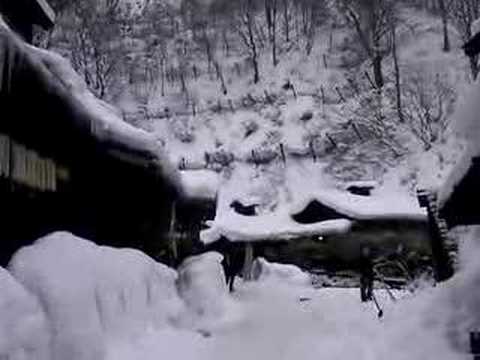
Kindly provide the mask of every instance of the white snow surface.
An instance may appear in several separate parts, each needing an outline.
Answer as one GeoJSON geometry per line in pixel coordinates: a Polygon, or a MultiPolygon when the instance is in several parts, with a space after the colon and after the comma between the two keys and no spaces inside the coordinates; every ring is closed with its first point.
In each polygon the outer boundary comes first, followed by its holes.
{"type": "Polygon", "coordinates": [[[108,343],[112,341],[132,341],[142,335],[148,330],[165,327],[181,310],[183,305],[176,291],[175,283],[176,275],[175,271],[155,262],[140,252],[135,250],[101,247],[67,233],[55,233],[37,241],[34,245],[21,249],[11,261],[9,268],[15,278],[37,297],[45,310],[52,336],[51,351],[53,359],[93,359],[103,359],[106,355],[108,343]]]}
{"type": "Polygon", "coordinates": [[[4,269],[0,267],[0,359],[18,360],[26,359],[46,360],[50,359],[48,346],[50,339],[48,325],[44,313],[38,300],[31,294],[4,269]]]}
{"type": "Polygon", "coordinates": [[[305,286],[311,284],[311,279],[308,273],[303,271],[295,265],[275,263],[267,261],[265,258],[257,258],[253,264],[252,270],[253,278],[258,281],[278,281],[287,283],[293,285],[305,286]]]}
{"type": "Polygon", "coordinates": [[[472,34],[474,34],[474,35],[480,32],[480,19],[477,19],[472,23],[471,28],[472,34]]]}
{"type": "Polygon", "coordinates": [[[190,199],[207,200],[215,200],[221,183],[219,174],[209,170],[187,170],[180,173],[182,184],[182,188],[186,197],[190,199]]]}
{"type": "Polygon", "coordinates": [[[187,258],[180,266],[178,270],[178,290],[180,295],[187,305],[197,317],[214,318],[220,319],[226,312],[228,308],[228,293],[223,268],[221,264],[223,257],[221,254],[214,252],[207,253],[187,258]]]}
{"type": "MultiPolygon", "coordinates": [[[[231,181],[223,186],[219,192],[215,219],[206,223],[210,227],[200,233],[200,238],[205,243],[217,242],[223,235],[232,241],[241,241],[245,242],[254,241],[289,240],[305,236],[342,234],[350,231],[352,220],[393,219],[403,219],[426,220],[426,210],[421,209],[415,197],[411,196],[406,192],[375,192],[369,197],[354,195],[347,191],[338,189],[331,184],[323,180],[318,174],[322,168],[310,168],[299,162],[291,164],[284,170],[285,178],[276,183],[271,182],[259,183],[257,187],[250,189],[245,185],[249,180],[240,167],[231,181]],[[311,202],[315,200],[335,210],[341,214],[341,218],[310,224],[300,224],[293,219],[292,215],[302,212],[311,202]],[[256,216],[246,216],[236,213],[229,205],[235,200],[242,200],[243,204],[253,203],[262,204],[264,197],[275,198],[273,209],[268,209],[256,216]]],[[[255,177],[249,184],[255,184],[255,177]]]]}
{"type": "Polygon", "coordinates": [[[373,303],[360,304],[358,289],[315,288],[292,279],[300,278],[301,271],[293,267],[261,261],[266,269],[256,282],[237,283],[237,291],[232,296],[227,293],[220,265],[221,254],[209,253],[188,259],[181,267],[184,274],[178,278],[180,292],[189,303],[186,307],[180,305],[175,286],[175,271],[157,264],[135,251],[106,249],[64,233],[57,233],[19,251],[9,267],[14,279],[4,271],[0,271],[1,299],[0,350],[14,360],[41,359],[42,343],[51,333],[53,354],[49,359],[97,359],[120,360],[172,358],[184,360],[303,359],[418,360],[434,358],[438,360],[467,360],[469,331],[480,328],[480,316],[478,311],[480,266],[477,260],[480,253],[480,232],[478,228],[464,235],[461,242],[460,270],[451,280],[436,287],[420,287],[415,293],[395,292],[396,302],[391,301],[385,292],[376,290],[377,297],[384,310],[384,318],[379,320],[373,303]],[[168,317],[184,316],[187,308],[196,308],[198,298],[202,306],[209,306],[207,299],[217,303],[218,297],[233,305],[225,307],[221,316],[210,316],[209,321],[169,321],[168,317]],[[48,324],[45,331],[38,303],[44,311],[48,324]],[[28,349],[25,353],[7,350],[16,348],[28,349]]]}

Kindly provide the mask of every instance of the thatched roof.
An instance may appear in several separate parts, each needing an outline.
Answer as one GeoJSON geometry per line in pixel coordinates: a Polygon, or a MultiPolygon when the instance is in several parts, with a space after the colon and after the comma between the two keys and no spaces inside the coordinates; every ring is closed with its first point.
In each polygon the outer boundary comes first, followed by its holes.
{"type": "Polygon", "coordinates": [[[0,18],[0,106],[2,113],[0,124],[0,131],[6,132],[18,141],[42,150],[50,156],[68,161],[74,158],[81,161],[88,161],[87,155],[97,153],[130,163],[149,172],[180,193],[180,183],[178,174],[162,146],[153,135],[126,123],[113,107],[95,97],[88,89],[83,80],[73,69],[67,60],[55,53],[30,46],[13,33],[0,18]]]}

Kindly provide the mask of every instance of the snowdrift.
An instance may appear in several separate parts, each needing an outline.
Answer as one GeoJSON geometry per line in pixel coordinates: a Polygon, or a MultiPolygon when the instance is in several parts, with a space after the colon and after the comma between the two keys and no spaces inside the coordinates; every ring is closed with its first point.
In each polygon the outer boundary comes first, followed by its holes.
{"type": "Polygon", "coordinates": [[[227,310],[228,292],[222,265],[223,256],[215,252],[211,252],[188,258],[181,264],[178,270],[178,288],[179,294],[194,314],[200,317],[213,318],[219,318],[223,316],[227,310]]]}
{"type": "Polygon", "coordinates": [[[40,305],[36,298],[31,294],[4,269],[0,268],[0,359],[18,360],[22,359],[49,360],[49,330],[46,318],[40,305]]]}
{"type": "Polygon", "coordinates": [[[257,258],[254,262],[252,271],[254,279],[262,281],[277,281],[284,282],[291,285],[300,285],[302,286],[311,284],[311,280],[309,275],[296,266],[287,264],[272,263],[263,258],[257,258]]]}
{"type": "Polygon", "coordinates": [[[12,273],[26,288],[38,298],[44,309],[52,335],[51,343],[52,359],[102,359],[106,356],[107,342],[118,340],[132,341],[149,329],[165,327],[180,311],[182,304],[177,295],[175,284],[176,272],[155,262],[139,251],[101,247],[67,233],[55,233],[39,240],[33,245],[22,249],[15,255],[9,266],[12,273]]]}

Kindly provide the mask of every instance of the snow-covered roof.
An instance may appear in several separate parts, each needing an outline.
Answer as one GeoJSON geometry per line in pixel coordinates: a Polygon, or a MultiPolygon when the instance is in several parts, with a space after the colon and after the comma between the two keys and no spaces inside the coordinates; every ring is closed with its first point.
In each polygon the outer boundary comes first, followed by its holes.
{"type": "MultiPolygon", "coordinates": [[[[393,191],[374,193],[370,196],[356,195],[344,190],[340,190],[320,178],[323,171],[321,167],[310,167],[300,162],[290,162],[284,173],[285,177],[279,182],[269,179],[260,188],[252,187],[254,180],[248,176],[247,168],[243,169],[239,166],[231,180],[223,185],[219,192],[215,220],[206,223],[210,229],[203,230],[199,236],[204,243],[210,243],[218,240],[223,236],[232,241],[251,241],[290,240],[308,236],[324,236],[345,233],[349,231],[353,223],[358,220],[383,220],[396,219],[426,221],[427,217],[426,211],[420,207],[415,197],[411,196],[405,192],[393,191]],[[233,201],[256,195],[265,195],[270,188],[275,188],[271,195],[276,198],[274,205],[261,206],[266,200],[259,198],[259,214],[255,216],[246,216],[236,213],[230,206],[233,201]],[[297,215],[303,212],[314,200],[338,214],[338,219],[331,216],[315,223],[302,223],[295,221],[297,215]]],[[[253,179],[260,179],[255,174],[253,179]]]]}
{"type": "Polygon", "coordinates": [[[203,243],[208,244],[217,241],[223,236],[229,240],[236,242],[272,241],[289,240],[301,237],[310,236],[322,236],[347,233],[353,223],[347,219],[342,219],[325,221],[313,224],[302,224],[295,222],[287,211],[283,211],[257,216],[243,216],[231,210],[227,213],[222,214],[216,217],[214,221],[207,221],[207,225],[211,228],[201,231],[200,238],[203,243]]]}
{"type": "MultiPolygon", "coordinates": [[[[90,136],[98,142],[106,145],[109,152],[134,156],[142,165],[153,169],[171,185],[178,188],[180,183],[177,171],[168,157],[164,148],[154,135],[126,123],[114,107],[95,97],[89,90],[83,79],[75,72],[68,60],[53,52],[31,46],[20,40],[6,25],[0,18],[0,36],[2,41],[0,45],[13,49],[24,59],[23,63],[41,78],[49,92],[53,93],[65,101],[65,106],[71,109],[71,117],[66,117],[62,121],[74,123],[81,123],[81,128],[89,129],[90,136]]],[[[56,132],[53,128],[48,129],[48,126],[52,127],[53,122],[45,122],[44,132],[56,132]]]]}
{"type": "Polygon", "coordinates": [[[473,21],[473,22],[471,26],[472,32],[472,34],[475,34],[480,33],[480,18],[473,21]]]}
{"type": "Polygon", "coordinates": [[[218,173],[208,170],[189,170],[180,172],[182,186],[185,196],[190,199],[207,200],[214,200],[216,199],[220,184],[220,177],[218,173]]]}
{"type": "Polygon", "coordinates": [[[443,207],[453,194],[455,189],[461,181],[466,175],[473,164],[473,156],[470,151],[466,150],[460,159],[457,163],[453,168],[447,178],[439,188],[437,192],[437,200],[440,207],[443,207]]]}
{"type": "Polygon", "coordinates": [[[465,176],[473,164],[473,158],[480,156],[480,101],[480,81],[476,80],[473,84],[463,90],[453,115],[452,120],[454,130],[467,144],[456,165],[452,169],[441,186],[437,190],[439,204],[441,208],[446,203],[453,193],[456,187],[465,176]]]}
{"type": "Polygon", "coordinates": [[[332,188],[326,188],[313,191],[308,195],[303,195],[303,198],[299,199],[291,206],[290,211],[291,215],[301,212],[308,204],[314,200],[333,209],[338,212],[356,220],[389,219],[396,218],[420,220],[426,219],[426,213],[424,209],[420,208],[415,198],[403,194],[375,195],[368,197],[353,194],[332,188]]]}
{"type": "Polygon", "coordinates": [[[251,241],[288,240],[308,236],[323,236],[347,233],[355,220],[383,220],[394,219],[417,220],[426,220],[425,210],[421,209],[414,199],[406,196],[393,195],[388,197],[380,196],[367,197],[355,195],[335,189],[316,190],[310,196],[281,207],[274,212],[256,216],[243,216],[230,209],[217,213],[215,220],[206,223],[210,228],[201,232],[200,238],[205,243],[215,242],[223,236],[232,241],[251,241]],[[313,201],[317,201],[346,216],[343,218],[321,221],[311,224],[304,224],[296,222],[292,216],[304,210],[313,201]]]}

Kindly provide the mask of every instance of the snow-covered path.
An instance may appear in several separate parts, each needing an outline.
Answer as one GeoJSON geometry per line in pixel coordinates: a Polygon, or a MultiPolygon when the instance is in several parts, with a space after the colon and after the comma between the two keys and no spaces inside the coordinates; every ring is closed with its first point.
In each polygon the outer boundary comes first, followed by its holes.
{"type": "MultiPolygon", "coordinates": [[[[379,292],[377,295],[385,310],[384,320],[378,320],[374,304],[360,304],[358,289],[315,289],[268,282],[261,282],[243,286],[235,295],[235,302],[230,314],[232,318],[206,328],[212,335],[208,337],[189,331],[170,330],[151,334],[134,345],[125,346],[116,344],[111,347],[110,359],[121,360],[166,358],[187,360],[239,360],[249,359],[274,360],[319,359],[336,360],[353,358],[360,360],[408,359],[413,360],[427,359],[434,354],[436,360],[468,359],[468,355],[462,355],[452,352],[434,324],[422,324],[417,313],[408,312],[408,303],[414,299],[406,299],[393,303],[385,293],[379,292]]],[[[420,311],[418,301],[413,308],[420,311]]]]}

